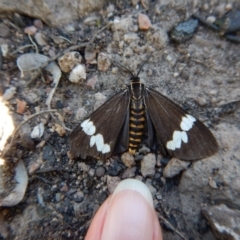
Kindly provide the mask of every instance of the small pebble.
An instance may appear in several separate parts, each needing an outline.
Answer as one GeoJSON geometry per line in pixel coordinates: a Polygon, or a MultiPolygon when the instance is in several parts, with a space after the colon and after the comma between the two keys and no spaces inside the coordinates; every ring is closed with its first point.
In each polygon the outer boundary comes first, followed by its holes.
{"type": "Polygon", "coordinates": [[[17,113],[22,114],[23,114],[26,108],[27,103],[24,101],[22,101],[18,99],[16,100],[17,104],[17,113]]]}
{"type": "Polygon", "coordinates": [[[89,176],[92,177],[95,175],[95,171],[92,167],[88,172],[89,176]]]}
{"type": "Polygon", "coordinates": [[[86,115],[85,110],[85,108],[79,108],[78,110],[77,108],[76,115],[75,116],[76,120],[80,120],[84,119],[85,115],[86,115]]]}
{"type": "Polygon", "coordinates": [[[175,78],[179,76],[179,73],[177,72],[176,71],[173,75],[175,78]]]}
{"type": "Polygon", "coordinates": [[[30,135],[32,139],[39,138],[41,138],[43,135],[44,131],[44,127],[43,123],[39,123],[38,125],[34,127],[30,135]]]}
{"type": "Polygon", "coordinates": [[[142,30],[148,30],[151,26],[151,22],[148,16],[144,14],[141,14],[141,12],[138,16],[138,21],[139,29],[142,30]]]}
{"type": "Polygon", "coordinates": [[[59,58],[58,62],[60,67],[63,72],[67,73],[71,71],[76,65],[81,63],[82,59],[82,57],[79,52],[75,51],[73,51],[71,52],[66,53],[61,57],[59,58]]]}
{"type": "Polygon", "coordinates": [[[131,0],[133,6],[135,7],[139,2],[139,0],[131,0]]]}
{"type": "Polygon", "coordinates": [[[38,45],[43,46],[47,45],[47,43],[45,39],[46,39],[44,35],[40,32],[37,32],[34,36],[35,39],[38,45]]]}
{"type": "Polygon", "coordinates": [[[99,53],[97,60],[98,70],[103,71],[107,71],[111,65],[111,62],[109,58],[106,53],[100,52],[102,53],[99,53]]]}
{"type": "Polygon", "coordinates": [[[11,87],[9,88],[4,92],[3,97],[2,97],[4,101],[8,101],[8,100],[12,99],[16,92],[16,87],[11,87]]]}
{"type": "Polygon", "coordinates": [[[9,35],[10,31],[9,27],[4,24],[5,23],[0,23],[0,36],[3,37],[7,37],[9,35]]]}
{"type": "Polygon", "coordinates": [[[172,158],[168,163],[163,172],[163,176],[166,178],[171,178],[179,174],[182,170],[187,169],[187,168],[190,164],[190,162],[188,161],[182,161],[176,158],[172,158]]]}
{"type": "Polygon", "coordinates": [[[141,172],[144,177],[151,176],[153,176],[155,173],[156,158],[155,154],[151,153],[146,155],[145,155],[142,161],[141,162],[141,172]]]}
{"type": "Polygon", "coordinates": [[[133,168],[127,168],[122,175],[122,179],[131,178],[135,176],[135,173],[137,168],[135,167],[131,167],[133,168]]]}
{"type": "Polygon", "coordinates": [[[85,162],[81,162],[79,163],[78,164],[78,168],[84,172],[88,172],[90,170],[90,166],[84,163],[85,162]]]}
{"type": "Polygon", "coordinates": [[[233,7],[232,3],[230,3],[226,5],[226,8],[225,6],[226,11],[230,11],[234,8],[233,7]]]}
{"type": "Polygon", "coordinates": [[[91,89],[95,89],[95,86],[98,81],[98,79],[97,75],[92,76],[90,79],[87,80],[86,85],[87,86],[93,88],[91,89]]]}
{"type": "Polygon", "coordinates": [[[61,125],[57,123],[55,123],[54,127],[54,131],[58,133],[59,135],[59,136],[63,137],[66,133],[66,129],[61,125]]]}
{"type": "Polygon", "coordinates": [[[218,187],[216,181],[211,178],[213,177],[209,177],[208,181],[209,180],[208,182],[210,187],[214,189],[218,189],[218,187]]]}
{"type": "Polygon", "coordinates": [[[216,17],[214,16],[211,16],[207,17],[206,21],[209,23],[212,23],[216,21],[216,17]]]}
{"type": "Polygon", "coordinates": [[[133,155],[127,152],[126,152],[121,155],[121,159],[125,166],[129,168],[134,167],[132,166],[136,165],[133,155]]]}
{"type": "Polygon", "coordinates": [[[29,175],[31,175],[37,171],[40,167],[40,164],[34,161],[31,161],[28,166],[28,171],[29,175]]]}
{"type": "Polygon", "coordinates": [[[85,80],[86,78],[86,74],[85,67],[83,65],[79,64],[77,66],[73,68],[70,74],[69,79],[70,81],[74,83],[78,83],[82,80],[85,80]]]}
{"type": "Polygon", "coordinates": [[[8,44],[4,43],[2,44],[1,45],[1,50],[3,57],[6,57],[8,54],[9,49],[8,44]]]}
{"type": "Polygon", "coordinates": [[[33,23],[33,24],[36,28],[41,29],[43,28],[43,24],[41,20],[39,19],[35,19],[33,23]]]}
{"type": "Polygon", "coordinates": [[[119,183],[120,183],[121,179],[118,177],[107,176],[107,183],[108,189],[110,193],[114,193],[113,192],[119,183]]]}
{"type": "Polygon", "coordinates": [[[101,177],[104,176],[105,172],[106,171],[104,167],[100,166],[96,169],[96,175],[97,177],[101,177]]]}
{"type": "Polygon", "coordinates": [[[37,28],[34,26],[31,26],[27,27],[24,29],[24,33],[28,34],[28,35],[32,36],[37,32],[37,28]]]}

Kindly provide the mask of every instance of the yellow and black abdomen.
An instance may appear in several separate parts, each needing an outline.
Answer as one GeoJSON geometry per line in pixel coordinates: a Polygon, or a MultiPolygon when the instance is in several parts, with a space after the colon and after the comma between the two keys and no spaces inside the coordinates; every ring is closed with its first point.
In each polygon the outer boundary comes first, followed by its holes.
{"type": "Polygon", "coordinates": [[[142,84],[140,83],[133,83],[131,89],[132,96],[131,94],[130,112],[129,133],[129,150],[128,148],[129,153],[134,154],[142,140],[142,136],[144,131],[145,121],[145,109],[141,92],[142,92],[142,84]]]}

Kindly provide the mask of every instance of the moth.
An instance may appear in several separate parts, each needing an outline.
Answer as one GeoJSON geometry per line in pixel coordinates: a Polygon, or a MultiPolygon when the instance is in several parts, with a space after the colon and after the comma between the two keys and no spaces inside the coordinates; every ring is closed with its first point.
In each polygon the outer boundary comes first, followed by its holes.
{"type": "Polygon", "coordinates": [[[88,156],[96,158],[106,159],[113,155],[122,153],[126,151],[135,154],[145,135],[146,135],[146,143],[153,152],[159,152],[165,156],[175,157],[182,160],[195,160],[207,157],[212,155],[217,151],[218,147],[217,143],[213,135],[207,127],[200,121],[193,117],[172,101],[158,92],[145,86],[140,80],[138,76],[140,69],[137,75],[131,74],[131,81],[127,88],[116,94],[95,111],[75,128],[70,135],[70,153],[72,157],[80,157],[84,159],[88,156]]]}

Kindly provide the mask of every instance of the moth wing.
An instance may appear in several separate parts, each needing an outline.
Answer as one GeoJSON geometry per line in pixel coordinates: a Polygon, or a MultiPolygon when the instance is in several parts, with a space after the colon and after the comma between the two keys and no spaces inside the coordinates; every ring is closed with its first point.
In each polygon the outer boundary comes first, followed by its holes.
{"type": "Polygon", "coordinates": [[[128,127],[129,121],[125,120],[129,117],[129,105],[130,99],[129,90],[125,89],[111,98],[95,111],[86,119],[74,129],[69,138],[70,140],[70,154],[74,157],[78,157],[85,158],[88,156],[105,159],[109,157],[114,153],[121,151],[126,151],[128,147],[128,127]],[[120,136],[125,136],[125,139],[120,139],[119,135],[120,136]],[[125,133],[121,133],[121,131],[125,131],[125,133]],[[118,146],[115,144],[118,143],[118,146]]]}
{"type": "Polygon", "coordinates": [[[160,152],[164,155],[168,154],[173,157],[184,160],[194,160],[204,158],[212,155],[216,152],[218,147],[215,139],[213,135],[207,127],[201,122],[186,112],[180,107],[170,100],[156,91],[151,89],[146,88],[144,95],[144,100],[146,107],[146,111],[155,129],[157,138],[157,144],[160,152]]]}

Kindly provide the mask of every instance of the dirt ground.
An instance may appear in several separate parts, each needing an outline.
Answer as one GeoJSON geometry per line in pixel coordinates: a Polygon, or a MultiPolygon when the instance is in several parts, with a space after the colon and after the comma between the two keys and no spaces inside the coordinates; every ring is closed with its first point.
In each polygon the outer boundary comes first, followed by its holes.
{"type": "MultiPolygon", "coordinates": [[[[28,72],[23,78],[16,62],[19,57],[26,53],[40,53],[52,59],[58,64],[58,58],[73,45],[82,58],[81,64],[86,67],[86,79],[76,83],[69,82],[69,73],[61,72],[61,78],[50,104],[51,109],[57,109],[61,116],[49,113],[41,114],[29,120],[15,135],[11,150],[4,156],[5,162],[0,173],[0,186],[5,188],[0,192],[1,199],[6,197],[16,184],[14,168],[20,160],[26,168],[28,177],[26,192],[21,202],[11,207],[0,206],[0,239],[83,239],[93,216],[99,207],[109,195],[120,180],[130,177],[139,179],[148,185],[153,195],[155,207],[163,230],[164,239],[203,239],[207,240],[222,239],[215,236],[209,223],[202,212],[202,208],[224,203],[231,209],[240,209],[239,188],[240,151],[239,147],[240,125],[240,112],[238,104],[240,97],[240,45],[226,40],[224,37],[200,24],[191,39],[181,43],[174,43],[168,35],[169,31],[180,22],[186,20],[196,11],[205,17],[222,12],[226,6],[225,1],[213,1],[205,4],[181,3],[174,5],[152,1],[141,3],[136,6],[127,1],[119,1],[104,10],[73,22],[61,28],[37,25],[37,32],[41,33],[46,44],[40,45],[32,34],[30,39],[24,31],[26,27],[34,25],[34,19],[19,15],[20,20],[8,19],[11,24],[6,24],[9,32],[5,37],[0,37],[1,44],[8,44],[8,54],[1,57],[1,96],[5,94],[7,89],[16,88],[13,96],[4,102],[8,108],[15,127],[37,112],[47,110],[46,100],[54,86],[53,82],[54,76],[44,69],[28,72]],[[96,109],[105,101],[125,87],[131,76],[115,62],[119,63],[136,73],[145,60],[148,59],[139,75],[143,83],[165,95],[205,123],[216,137],[219,147],[218,153],[206,159],[192,162],[175,176],[167,178],[163,171],[170,161],[158,153],[151,173],[143,174],[143,162],[149,149],[141,147],[142,161],[136,158],[133,165],[128,167],[123,163],[121,155],[113,156],[106,161],[91,159],[71,159],[68,155],[70,130],[96,109]],[[100,70],[98,56],[100,52],[109,54],[112,60],[111,66],[107,66],[105,71],[100,70]],[[152,26],[147,30],[139,29],[139,12],[149,17],[152,26]],[[43,123],[44,131],[42,136],[33,139],[29,135],[38,123],[43,123]],[[24,25],[18,25],[21,19],[24,25]]],[[[239,7],[233,2],[233,9],[239,7]]]]}

